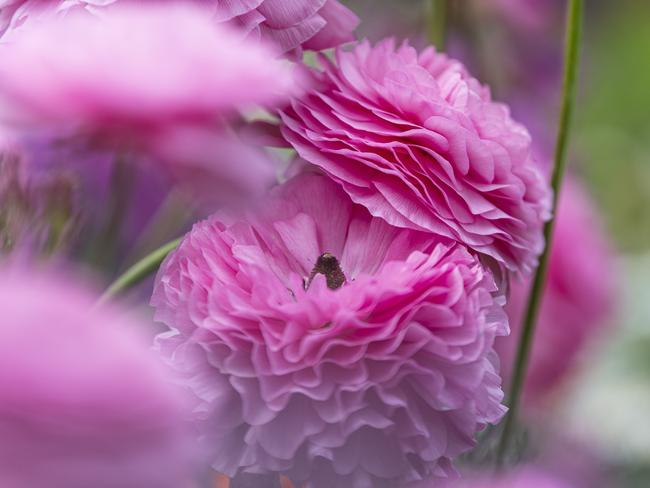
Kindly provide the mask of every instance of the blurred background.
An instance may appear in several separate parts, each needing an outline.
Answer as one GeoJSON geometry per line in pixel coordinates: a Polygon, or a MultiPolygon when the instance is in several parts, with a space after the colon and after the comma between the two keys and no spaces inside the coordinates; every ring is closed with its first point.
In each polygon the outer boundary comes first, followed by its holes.
{"type": "MultiPolygon", "coordinates": [[[[586,342],[579,354],[579,367],[574,368],[559,393],[555,391],[553,405],[530,415],[531,431],[553,432],[549,447],[538,449],[556,452],[530,455],[537,460],[545,458],[557,471],[589,471],[595,479],[580,486],[650,487],[650,211],[650,28],[650,2],[627,0],[613,2],[590,0],[586,2],[581,78],[569,154],[570,173],[583,183],[596,208],[595,216],[601,223],[617,256],[613,268],[593,269],[592,279],[613,283],[615,303],[605,332],[586,342]]],[[[526,124],[533,136],[538,157],[544,165],[552,156],[561,81],[564,10],[566,2],[553,0],[453,0],[444,2],[425,0],[358,0],[345,2],[362,18],[359,35],[374,40],[389,36],[409,40],[418,47],[445,39],[446,51],[464,61],[472,73],[490,86],[495,99],[508,102],[516,119],[526,124]]],[[[567,255],[580,259],[581,242],[576,242],[567,255]]]]}

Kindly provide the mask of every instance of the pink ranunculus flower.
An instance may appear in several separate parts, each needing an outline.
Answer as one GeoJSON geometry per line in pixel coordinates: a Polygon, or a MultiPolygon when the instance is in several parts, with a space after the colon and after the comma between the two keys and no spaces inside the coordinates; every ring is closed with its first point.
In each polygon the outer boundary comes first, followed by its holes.
{"type": "Polygon", "coordinates": [[[293,72],[286,63],[274,59],[273,50],[243,40],[229,29],[216,25],[207,18],[205,9],[174,1],[170,4],[119,5],[94,17],[74,11],[65,16],[46,16],[24,29],[17,29],[0,48],[0,99],[3,104],[2,116],[6,122],[29,122],[57,127],[80,126],[88,132],[118,131],[121,138],[161,127],[183,124],[213,124],[218,117],[258,104],[274,103],[284,99],[293,85],[293,72]]]}
{"type": "MultiPolygon", "coordinates": [[[[573,179],[567,179],[560,195],[555,231],[551,250],[549,272],[532,350],[532,354],[525,386],[525,396],[530,406],[538,405],[542,398],[555,390],[575,367],[581,351],[603,331],[614,308],[616,284],[613,248],[600,222],[597,210],[584,189],[573,179]]],[[[496,349],[500,356],[505,379],[509,377],[513,362],[530,285],[528,280],[524,282],[513,280],[511,284],[511,293],[506,307],[513,329],[513,334],[506,339],[499,338],[496,342],[496,349]]]]}
{"type": "Polygon", "coordinates": [[[185,400],[167,378],[168,372],[141,339],[133,334],[144,325],[113,309],[92,310],[95,297],[78,284],[30,269],[19,269],[14,266],[0,270],[0,399],[0,486],[11,488],[31,488],[36,487],[73,488],[100,487],[104,488],[181,487],[191,479],[195,449],[186,434],[183,419],[186,413],[185,400]]]}
{"type": "Polygon", "coordinates": [[[397,48],[392,38],[373,46],[364,41],[350,52],[337,50],[336,63],[321,56],[322,70],[310,69],[308,75],[312,85],[305,95],[296,97],[282,115],[284,136],[305,160],[319,167],[342,186],[352,199],[392,225],[431,232],[458,240],[473,249],[490,256],[513,270],[531,271],[543,246],[542,224],[548,217],[549,189],[530,156],[530,136],[525,128],[512,120],[507,107],[491,100],[489,90],[469,75],[462,64],[430,48],[420,53],[405,43],[397,48]]]}
{"type": "Polygon", "coordinates": [[[205,444],[214,450],[213,468],[230,476],[246,473],[280,473],[311,488],[362,487],[384,488],[453,475],[452,459],[474,446],[474,433],[503,416],[502,393],[492,347],[495,336],[506,334],[508,329],[492,277],[463,246],[432,234],[395,228],[350,201],[340,187],[323,175],[302,174],[275,189],[259,212],[244,217],[222,213],[196,225],[159,269],[152,299],[157,318],[172,329],[159,337],[159,346],[196,396],[195,410],[205,444]]]}
{"type": "MultiPolygon", "coordinates": [[[[337,0],[195,0],[194,3],[206,7],[214,21],[225,24],[245,33],[250,38],[274,45],[282,53],[299,52],[303,49],[323,50],[354,40],[353,32],[360,22],[356,15],[337,0]]],[[[73,10],[85,10],[91,12],[101,12],[102,8],[116,4],[137,3],[146,3],[138,0],[0,0],[0,36],[7,29],[18,27],[33,15],[39,15],[46,11],[66,12],[73,10]]],[[[159,3],[169,3],[168,0],[159,0],[159,3]]]]}

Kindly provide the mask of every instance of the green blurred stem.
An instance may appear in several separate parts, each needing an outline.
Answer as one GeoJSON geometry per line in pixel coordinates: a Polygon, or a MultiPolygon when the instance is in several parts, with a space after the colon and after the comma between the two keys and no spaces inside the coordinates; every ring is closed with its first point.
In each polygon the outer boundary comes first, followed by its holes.
{"type": "Polygon", "coordinates": [[[164,258],[180,244],[182,238],[178,238],[162,246],[143,258],[128,269],[113,282],[102,295],[95,306],[100,306],[119,294],[129,289],[157,270],[164,258]]]}
{"type": "MultiPolygon", "coordinates": [[[[525,313],[522,332],[520,337],[510,385],[509,411],[504,421],[504,426],[497,450],[496,465],[502,466],[512,437],[529,358],[537,318],[545,286],[555,219],[554,217],[545,224],[544,231],[546,245],[535,274],[525,313]]],[[[574,106],[582,26],[583,8],[583,0],[568,0],[567,9],[563,87],[554,158],[554,164],[551,182],[553,193],[553,211],[555,211],[560,193],[562,180],[565,170],[570,125],[574,106]]]]}
{"type": "Polygon", "coordinates": [[[447,31],[448,9],[449,7],[448,2],[451,0],[431,0],[429,6],[427,28],[429,41],[440,51],[444,50],[445,46],[447,31]]]}

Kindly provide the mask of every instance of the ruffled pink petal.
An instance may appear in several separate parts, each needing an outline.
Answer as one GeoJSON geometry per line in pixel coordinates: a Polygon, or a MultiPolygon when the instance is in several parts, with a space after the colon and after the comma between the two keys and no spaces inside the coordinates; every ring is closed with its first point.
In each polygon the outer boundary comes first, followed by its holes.
{"type": "Polygon", "coordinates": [[[491,100],[489,91],[470,76],[461,64],[430,48],[420,53],[405,43],[398,47],[390,38],[373,46],[363,41],[351,51],[338,50],[335,63],[321,56],[322,70],[306,69],[311,86],[293,99],[291,107],[282,111],[283,135],[304,160],[320,168],[341,185],[352,200],[393,225],[447,236],[489,256],[513,271],[531,271],[543,246],[542,226],[549,215],[549,188],[530,155],[530,137],[525,128],[512,120],[507,107],[491,100]]]}

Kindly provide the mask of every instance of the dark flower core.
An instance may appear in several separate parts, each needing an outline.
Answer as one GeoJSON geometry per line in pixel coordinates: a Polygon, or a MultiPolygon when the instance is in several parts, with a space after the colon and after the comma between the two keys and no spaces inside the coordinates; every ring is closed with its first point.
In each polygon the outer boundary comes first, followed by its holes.
{"type": "Polygon", "coordinates": [[[330,253],[325,252],[319,256],[314,267],[311,272],[308,279],[305,284],[305,290],[307,290],[317,274],[325,275],[327,287],[333,290],[340,288],[346,281],[345,276],[336,257],[330,253]]]}

